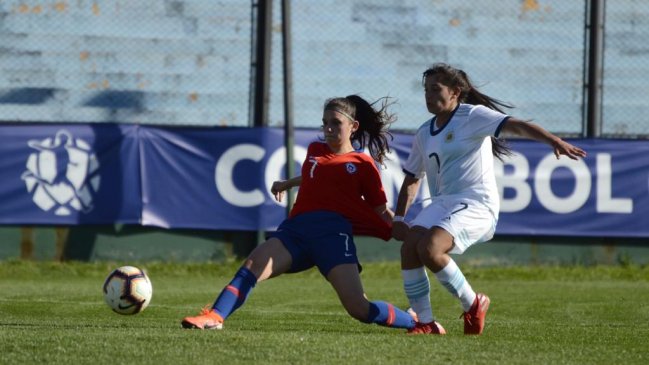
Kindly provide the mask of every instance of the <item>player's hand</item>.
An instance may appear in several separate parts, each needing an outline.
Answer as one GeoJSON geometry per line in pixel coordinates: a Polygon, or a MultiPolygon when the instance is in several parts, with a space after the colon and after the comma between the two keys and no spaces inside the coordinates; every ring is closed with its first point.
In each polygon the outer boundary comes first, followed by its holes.
{"type": "Polygon", "coordinates": [[[273,182],[271,189],[271,192],[276,200],[281,203],[284,193],[286,189],[286,181],[282,180],[283,181],[277,181],[273,182]]]}
{"type": "Polygon", "coordinates": [[[586,157],[586,152],[582,149],[564,141],[559,139],[552,144],[555,156],[559,159],[561,155],[565,155],[574,160],[576,160],[580,157],[586,157]]]}
{"type": "Polygon", "coordinates": [[[402,241],[404,241],[408,232],[409,228],[408,224],[405,222],[393,222],[392,229],[392,237],[397,240],[402,241]]]}

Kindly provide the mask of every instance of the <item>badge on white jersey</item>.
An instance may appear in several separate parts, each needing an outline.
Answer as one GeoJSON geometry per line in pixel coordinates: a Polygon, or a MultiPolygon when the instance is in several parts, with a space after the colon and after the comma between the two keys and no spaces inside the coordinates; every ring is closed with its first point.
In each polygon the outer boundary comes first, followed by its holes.
{"type": "Polygon", "coordinates": [[[454,137],[454,133],[455,132],[451,131],[447,134],[446,134],[445,138],[445,142],[448,143],[453,141],[454,137]]]}

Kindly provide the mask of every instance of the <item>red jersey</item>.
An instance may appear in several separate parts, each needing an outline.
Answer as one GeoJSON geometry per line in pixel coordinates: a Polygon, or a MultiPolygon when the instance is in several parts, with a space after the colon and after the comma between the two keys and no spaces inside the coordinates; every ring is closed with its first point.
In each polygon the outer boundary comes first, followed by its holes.
{"type": "Polygon", "coordinates": [[[293,217],[302,213],[321,210],[337,212],[346,218],[352,225],[354,234],[374,236],[387,241],[391,236],[391,225],[382,219],[380,215],[375,212],[375,208],[386,203],[387,199],[381,181],[380,174],[373,160],[369,155],[359,152],[352,152],[341,155],[337,155],[332,152],[326,143],[314,142],[309,145],[307,152],[307,157],[302,166],[301,175],[302,179],[297,198],[295,204],[290,213],[289,217],[293,217]]]}

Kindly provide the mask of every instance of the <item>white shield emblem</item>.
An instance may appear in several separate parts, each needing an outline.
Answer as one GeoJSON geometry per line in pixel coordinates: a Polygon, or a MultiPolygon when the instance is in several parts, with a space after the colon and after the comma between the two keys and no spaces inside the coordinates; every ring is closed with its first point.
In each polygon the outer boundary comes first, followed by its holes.
{"type": "Polygon", "coordinates": [[[92,210],[93,197],[99,188],[100,177],[97,173],[99,164],[88,143],[78,138],[73,138],[67,130],[59,130],[53,138],[47,138],[43,140],[28,140],[28,145],[36,151],[29,155],[26,165],[27,170],[20,176],[25,182],[27,190],[32,196],[34,203],[45,212],[54,209],[54,214],[64,216],[71,215],[72,209],[86,213],[92,210]]]}

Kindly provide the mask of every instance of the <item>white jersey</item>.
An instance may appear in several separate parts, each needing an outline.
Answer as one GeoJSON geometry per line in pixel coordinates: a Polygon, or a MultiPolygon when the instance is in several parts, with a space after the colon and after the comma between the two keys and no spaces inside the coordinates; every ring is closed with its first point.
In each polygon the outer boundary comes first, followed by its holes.
{"type": "Polygon", "coordinates": [[[404,172],[419,179],[427,175],[430,194],[433,199],[442,196],[470,199],[485,204],[497,220],[499,212],[500,201],[494,173],[491,136],[497,137],[508,116],[481,105],[459,104],[444,128],[435,128],[435,117],[424,123],[416,132],[411,152],[404,166],[404,172]]]}

